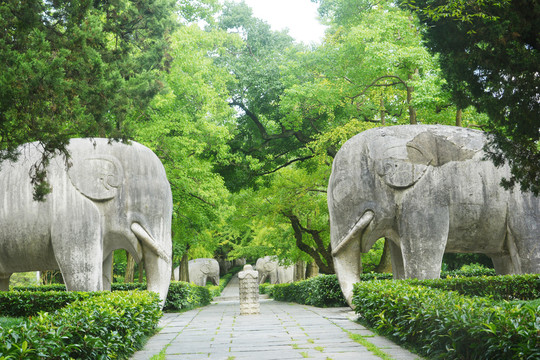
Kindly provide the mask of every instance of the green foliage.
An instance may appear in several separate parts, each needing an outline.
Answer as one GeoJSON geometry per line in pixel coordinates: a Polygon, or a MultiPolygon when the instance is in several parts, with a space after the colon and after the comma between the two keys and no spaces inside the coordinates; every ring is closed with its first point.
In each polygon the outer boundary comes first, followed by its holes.
{"type": "Polygon", "coordinates": [[[63,307],[72,302],[85,299],[96,295],[90,295],[95,293],[74,292],[58,291],[18,291],[14,292],[0,292],[0,313],[4,316],[10,316],[14,317],[29,316],[36,314],[41,311],[52,312],[63,307]]]}
{"type": "Polygon", "coordinates": [[[17,157],[16,146],[31,141],[40,141],[44,146],[43,157],[33,168],[30,174],[36,186],[34,196],[41,200],[50,190],[46,175],[46,167],[50,158],[58,152],[68,156],[66,148],[69,138],[91,136],[126,138],[127,131],[124,127],[124,119],[131,113],[143,110],[160,88],[160,71],[166,65],[161,61],[167,49],[166,36],[175,25],[173,17],[174,1],[162,0],[149,2],[120,0],[111,2],[73,1],[46,1],[34,0],[23,2],[9,0],[0,3],[0,66],[3,70],[0,79],[0,161],[17,157]]]}
{"type": "Polygon", "coordinates": [[[230,155],[226,141],[230,138],[230,125],[234,113],[227,103],[227,84],[233,81],[232,76],[222,69],[215,66],[213,56],[223,53],[228,48],[235,48],[238,38],[220,30],[204,31],[195,25],[184,25],[171,35],[170,57],[170,70],[164,77],[164,89],[152,102],[143,119],[136,117],[131,118],[130,122],[135,129],[135,139],[154,150],[164,165],[172,189],[174,210],[173,221],[174,261],[178,262],[187,247],[197,257],[210,257],[219,245],[215,235],[215,231],[224,221],[224,216],[230,211],[227,202],[228,192],[220,175],[216,173],[215,168],[218,164],[228,163],[230,155]]]}
{"type": "MultiPolygon", "coordinates": [[[[64,285],[49,285],[44,286],[18,287],[9,292],[0,292],[0,314],[12,316],[31,316],[41,311],[47,311],[51,312],[77,300],[83,300],[89,297],[101,294],[101,292],[67,292],[64,285]]],[[[171,311],[181,311],[207,305],[211,302],[213,296],[217,296],[226,284],[225,282],[220,286],[219,291],[212,294],[208,288],[194,285],[190,283],[173,281],[170,285],[166,301],[164,306],[164,310],[171,311]]],[[[146,283],[114,283],[111,285],[113,292],[122,291],[146,290],[146,283]]]]}
{"type": "Polygon", "coordinates": [[[25,286],[36,285],[40,282],[36,279],[36,272],[25,272],[23,273],[14,273],[10,278],[10,286],[25,286]]]}
{"type": "Polygon", "coordinates": [[[451,277],[427,280],[415,280],[417,279],[405,280],[412,285],[418,284],[424,286],[452,291],[456,291],[463,295],[469,296],[488,297],[497,300],[514,300],[518,299],[525,300],[532,300],[540,298],[540,276],[532,274],[526,275],[485,276],[451,277]]]}
{"type": "Polygon", "coordinates": [[[209,305],[212,299],[209,289],[195,285],[190,283],[173,281],[170,286],[168,295],[164,307],[164,311],[183,311],[202,306],[209,305]]]}
{"type": "Polygon", "coordinates": [[[256,258],[263,257],[267,255],[275,255],[281,260],[291,262],[302,260],[311,262],[315,259],[321,261],[320,268],[332,263],[329,251],[329,237],[328,214],[326,196],[326,185],[329,174],[329,167],[322,166],[310,171],[295,167],[284,168],[275,173],[260,180],[262,186],[258,191],[248,190],[241,191],[233,196],[236,206],[236,211],[231,215],[230,226],[248,233],[250,237],[242,238],[231,238],[228,242],[233,248],[229,256],[237,258],[243,257],[256,258]]]}
{"type": "MultiPolygon", "coordinates": [[[[496,303],[485,298],[463,296],[454,291],[446,291],[425,286],[414,285],[409,281],[369,281],[356,284],[354,290],[353,304],[366,322],[375,327],[381,332],[394,338],[398,341],[416,345],[423,354],[431,359],[532,359],[540,356],[540,341],[538,334],[539,309],[537,305],[504,303],[496,303]]],[[[520,275],[514,278],[508,277],[507,282],[518,281],[514,286],[521,284],[520,275]]],[[[485,284],[478,282],[475,286],[480,287],[485,284]]]]}
{"type": "Polygon", "coordinates": [[[475,264],[478,266],[482,266],[486,268],[493,268],[493,263],[491,259],[487,255],[478,253],[446,253],[443,257],[443,261],[442,268],[445,270],[457,270],[461,268],[466,265],[475,264]]]}
{"type": "Polygon", "coordinates": [[[18,325],[25,321],[25,319],[21,317],[4,317],[0,316],[0,327],[7,328],[12,327],[16,325],[18,325]]]}
{"type": "Polygon", "coordinates": [[[271,285],[261,284],[260,289],[260,293],[265,293],[276,300],[281,301],[290,301],[298,303],[320,307],[335,307],[346,306],[346,302],[342,294],[336,275],[320,275],[309,279],[289,284],[279,284],[271,285]]]}
{"type": "Polygon", "coordinates": [[[41,312],[20,325],[9,328],[0,327],[0,336],[3,340],[0,344],[0,357],[8,359],[38,359],[42,358],[55,359],[66,359],[70,358],[85,359],[94,359],[127,358],[136,350],[142,347],[142,341],[145,337],[154,332],[161,314],[159,307],[159,297],[152,293],[135,291],[131,292],[97,293],[93,296],[89,296],[82,301],[76,301],[54,313],[41,312]]]}
{"type": "Polygon", "coordinates": [[[384,245],[384,238],[377,240],[370,250],[366,253],[361,253],[361,259],[364,273],[368,273],[374,271],[377,266],[380,262],[383,251],[384,245]]]}

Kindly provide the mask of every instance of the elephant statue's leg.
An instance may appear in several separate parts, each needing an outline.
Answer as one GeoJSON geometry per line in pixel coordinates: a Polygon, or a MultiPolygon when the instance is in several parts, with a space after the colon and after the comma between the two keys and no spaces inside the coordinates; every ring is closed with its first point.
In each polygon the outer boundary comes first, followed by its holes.
{"type": "Polygon", "coordinates": [[[393,241],[389,241],[392,267],[393,279],[405,279],[405,272],[402,252],[399,244],[397,244],[393,241]]]}
{"type": "Polygon", "coordinates": [[[112,282],[113,282],[112,275],[113,256],[114,252],[112,252],[103,260],[102,269],[102,276],[103,290],[110,291],[112,282]]]}
{"type": "Polygon", "coordinates": [[[519,273],[540,273],[540,226],[538,220],[540,216],[540,201],[530,193],[513,192],[512,197],[509,203],[509,209],[513,209],[508,218],[508,228],[506,246],[513,258],[514,263],[519,262],[519,273]]]}
{"type": "Polygon", "coordinates": [[[434,204],[425,204],[421,206],[403,206],[403,214],[400,220],[401,247],[405,271],[406,278],[429,279],[440,277],[440,273],[442,261],[448,237],[449,223],[449,211],[447,207],[434,204]]]}
{"type": "Polygon", "coordinates": [[[0,291],[8,291],[9,289],[9,283],[12,273],[7,273],[9,274],[0,274],[0,291]]]}
{"type": "MultiPolygon", "coordinates": [[[[67,290],[74,291],[99,291],[103,289],[102,274],[103,252],[101,240],[102,236],[101,232],[99,211],[86,209],[84,211],[85,216],[76,217],[72,216],[64,216],[58,215],[58,221],[53,227],[51,231],[51,236],[53,249],[57,263],[63,276],[67,290]]],[[[75,209],[74,212],[83,211],[80,209],[75,209]]]]}
{"type": "Polygon", "coordinates": [[[513,274],[520,272],[514,265],[514,263],[510,254],[488,254],[492,261],[496,272],[498,275],[502,275],[513,274]]]}

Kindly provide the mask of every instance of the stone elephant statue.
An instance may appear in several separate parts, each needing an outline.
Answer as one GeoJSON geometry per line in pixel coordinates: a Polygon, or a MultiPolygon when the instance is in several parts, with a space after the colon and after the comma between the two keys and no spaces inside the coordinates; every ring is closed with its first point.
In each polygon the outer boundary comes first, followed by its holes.
{"type": "Polygon", "coordinates": [[[123,248],[130,252],[138,263],[144,258],[148,290],[158,293],[163,303],[166,298],[170,282],[172,247],[171,235],[172,195],[163,165],[151,150],[135,142],[128,144],[111,142],[107,139],[71,139],[69,147],[71,167],[67,168],[64,159],[59,156],[51,159],[48,169],[48,179],[53,189],[44,202],[33,201],[33,187],[28,176],[31,167],[40,159],[42,150],[36,142],[22,145],[18,162],[5,161],[0,166],[0,289],[8,290],[10,274],[17,272],[60,269],[68,290],[81,291],[110,290],[113,250],[123,248]]]}
{"type": "Polygon", "coordinates": [[[294,266],[287,266],[279,265],[278,260],[273,258],[269,256],[257,259],[255,268],[259,273],[259,283],[261,284],[265,282],[268,277],[271,284],[290,283],[294,281],[294,266]]]}
{"type": "MultiPolygon", "coordinates": [[[[192,283],[199,286],[206,286],[207,281],[209,278],[214,285],[218,286],[220,281],[220,270],[218,261],[214,259],[208,258],[201,258],[197,259],[191,260],[188,263],[189,278],[192,283]]],[[[177,280],[178,268],[176,268],[174,273],[177,280]]]]}
{"type": "Polygon", "coordinates": [[[496,168],[491,161],[485,161],[483,147],[486,143],[486,134],[480,131],[449,126],[431,125],[407,125],[372,129],[356,135],[346,142],[335,157],[328,188],[328,198],[334,266],[345,297],[350,305],[353,286],[362,270],[360,254],[369,250],[378,238],[385,237],[390,240],[393,272],[396,278],[435,278],[439,276],[444,252],[463,253],[483,253],[492,258],[497,273],[540,273],[540,199],[532,194],[522,192],[517,188],[507,191],[500,185],[501,179],[510,175],[508,167],[496,168]]]}

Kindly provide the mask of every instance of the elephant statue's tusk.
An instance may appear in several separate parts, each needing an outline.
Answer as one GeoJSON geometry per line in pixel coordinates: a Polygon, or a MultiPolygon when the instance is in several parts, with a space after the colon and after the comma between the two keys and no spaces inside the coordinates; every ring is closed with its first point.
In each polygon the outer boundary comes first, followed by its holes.
{"type": "Polygon", "coordinates": [[[357,222],[353,228],[337,247],[332,251],[332,255],[334,256],[347,246],[348,243],[355,238],[358,234],[364,230],[367,225],[373,220],[374,214],[372,210],[367,210],[357,222]]]}
{"type": "Polygon", "coordinates": [[[147,231],[138,223],[134,222],[131,226],[131,229],[140,241],[144,243],[144,245],[148,247],[155,253],[167,262],[171,262],[169,256],[163,251],[159,245],[147,231]]]}

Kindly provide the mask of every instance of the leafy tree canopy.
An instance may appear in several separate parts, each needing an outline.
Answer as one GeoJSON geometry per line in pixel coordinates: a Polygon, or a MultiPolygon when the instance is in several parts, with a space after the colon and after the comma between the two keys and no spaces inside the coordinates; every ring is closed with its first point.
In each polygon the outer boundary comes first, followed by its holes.
{"type": "Polygon", "coordinates": [[[35,0],[23,1],[10,0],[0,2],[0,133],[0,161],[17,157],[17,146],[30,141],[38,141],[44,146],[43,159],[34,168],[32,176],[35,185],[35,198],[40,199],[50,191],[46,181],[46,164],[57,151],[67,156],[66,146],[70,138],[95,136],[127,139],[128,133],[123,123],[127,115],[143,108],[161,88],[160,71],[167,65],[162,61],[167,47],[167,35],[174,27],[176,22],[173,16],[175,2],[171,0],[137,1],[120,0],[102,1],[79,0],[75,1],[56,0],[52,1],[35,0]]]}

